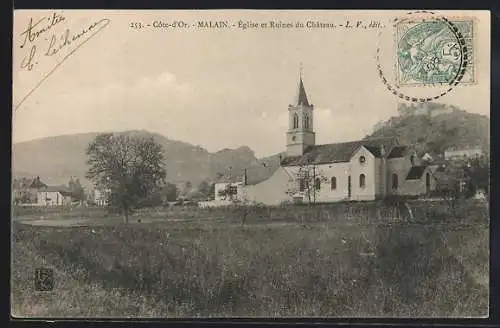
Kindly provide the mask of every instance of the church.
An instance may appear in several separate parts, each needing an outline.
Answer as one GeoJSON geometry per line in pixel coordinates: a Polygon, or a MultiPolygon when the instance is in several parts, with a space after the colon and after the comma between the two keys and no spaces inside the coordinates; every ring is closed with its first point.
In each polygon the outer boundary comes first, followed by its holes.
{"type": "Polygon", "coordinates": [[[307,202],[322,203],[348,201],[369,201],[386,198],[393,195],[406,196],[423,196],[436,189],[436,182],[430,167],[422,164],[410,147],[399,144],[396,138],[367,139],[355,141],[317,145],[314,127],[314,105],[309,102],[301,76],[295,103],[288,106],[289,125],[286,134],[286,155],[281,158],[273,173],[266,180],[254,182],[246,173],[237,184],[237,198],[244,203],[259,203],[267,205],[276,205],[286,202],[307,202]]]}

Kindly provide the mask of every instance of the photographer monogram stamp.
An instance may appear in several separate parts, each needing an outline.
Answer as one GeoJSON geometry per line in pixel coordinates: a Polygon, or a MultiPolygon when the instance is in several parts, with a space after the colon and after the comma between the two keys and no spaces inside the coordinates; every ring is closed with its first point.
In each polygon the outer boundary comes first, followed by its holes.
{"type": "Polygon", "coordinates": [[[48,268],[36,268],[35,271],[34,278],[34,282],[35,290],[44,292],[51,291],[54,289],[55,281],[54,276],[54,272],[52,269],[48,268]]]}

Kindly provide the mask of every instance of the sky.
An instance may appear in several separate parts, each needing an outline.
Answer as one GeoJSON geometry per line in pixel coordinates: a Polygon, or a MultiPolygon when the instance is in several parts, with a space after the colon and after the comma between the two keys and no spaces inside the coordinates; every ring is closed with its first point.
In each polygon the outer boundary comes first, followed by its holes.
{"type": "MultiPolygon", "coordinates": [[[[388,92],[377,72],[376,49],[381,49],[381,64],[389,80],[394,76],[394,34],[390,19],[405,13],[392,11],[240,11],[16,11],[14,15],[13,60],[13,142],[65,134],[143,129],[203,147],[210,151],[247,145],[260,157],[274,154],[285,150],[285,133],[288,127],[288,105],[294,102],[298,87],[300,68],[309,101],[314,104],[314,124],[317,144],[354,140],[371,133],[374,124],[397,114],[398,98],[388,92]],[[244,22],[326,22],[338,24],[361,21],[365,24],[378,21],[384,27],[361,29],[296,28],[278,29],[251,28],[243,30],[237,27],[240,20],[244,22]],[[151,24],[155,21],[169,22],[182,21],[196,25],[198,21],[214,21],[227,20],[232,27],[215,29],[191,27],[182,29],[144,27],[140,29],[131,27],[134,23],[151,24]],[[62,45],[66,32],[71,36],[86,29],[95,22],[100,22],[90,31],[50,56],[46,54],[62,45]],[[41,20],[31,31],[55,21],[63,19],[24,44],[30,19],[35,23],[41,20]],[[36,53],[29,60],[34,44],[36,53]]],[[[443,12],[449,17],[472,17],[476,22],[474,35],[475,83],[458,86],[437,101],[489,116],[490,106],[489,12],[443,12]]],[[[417,87],[401,88],[408,94],[421,96],[437,94],[440,88],[417,87]]]]}

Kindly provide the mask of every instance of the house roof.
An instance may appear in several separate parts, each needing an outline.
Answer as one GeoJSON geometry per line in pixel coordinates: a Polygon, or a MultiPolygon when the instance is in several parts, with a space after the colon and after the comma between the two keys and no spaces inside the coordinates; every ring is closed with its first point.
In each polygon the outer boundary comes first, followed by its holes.
{"type": "Polygon", "coordinates": [[[44,188],[48,186],[40,180],[38,176],[37,178],[32,179],[31,183],[29,185],[30,188],[44,188]]]}
{"type": "Polygon", "coordinates": [[[234,183],[241,182],[243,178],[242,176],[225,176],[216,180],[216,183],[234,183]]]}
{"type": "MultiPolygon", "coordinates": [[[[251,167],[247,168],[246,175],[246,185],[254,185],[266,180],[272,176],[275,173],[279,166],[277,162],[276,164],[261,165],[257,167],[251,167]]],[[[229,176],[225,176],[220,178],[216,180],[216,183],[233,183],[244,182],[245,178],[245,172],[243,171],[239,174],[229,176]]]]}
{"type": "Polygon", "coordinates": [[[387,157],[388,159],[395,158],[399,158],[403,157],[407,155],[409,151],[409,148],[406,146],[397,146],[393,148],[387,157]]]}
{"type": "Polygon", "coordinates": [[[351,158],[354,153],[359,147],[363,146],[372,153],[375,157],[381,157],[380,146],[384,146],[385,149],[392,149],[397,143],[397,139],[393,138],[379,138],[375,139],[368,139],[348,142],[319,145],[309,147],[302,156],[287,157],[283,159],[281,164],[284,166],[291,166],[311,164],[346,162],[350,161],[351,158]]]}
{"type": "Polygon", "coordinates": [[[425,152],[422,156],[422,158],[428,158],[432,159],[433,158],[430,154],[426,152],[426,154],[425,152]]]}
{"type": "Polygon", "coordinates": [[[416,180],[421,178],[427,167],[428,166],[413,166],[408,173],[406,180],[416,180]]]}
{"type": "Polygon", "coordinates": [[[276,171],[279,167],[280,166],[274,166],[270,167],[266,170],[259,170],[259,172],[257,172],[250,170],[247,173],[247,179],[246,184],[249,185],[255,185],[270,178],[276,171]]]}
{"type": "Polygon", "coordinates": [[[297,105],[301,105],[310,106],[308,101],[305,89],[303,83],[302,78],[300,78],[298,94],[297,95],[296,103],[297,105]]]}
{"type": "Polygon", "coordinates": [[[43,191],[52,192],[58,192],[62,194],[60,195],[66,196],[70,196],[73,194],[64,186],[46,186],[40,191],[45,192],[43,191]]]}

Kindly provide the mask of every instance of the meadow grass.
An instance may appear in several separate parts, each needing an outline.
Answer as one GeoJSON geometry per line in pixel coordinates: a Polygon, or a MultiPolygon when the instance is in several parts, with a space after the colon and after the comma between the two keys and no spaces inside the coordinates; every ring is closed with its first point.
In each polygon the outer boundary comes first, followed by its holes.
{"type": "MultiPolygon", "coordinates": [[[[249,215],[248,224],[240,226],[238,210],[215,210],[210,212],[193,209],[160,214],[179,217],[184,213],[190,218],[222,215],[224,220],[169,222],[71,228],[36,227],[15,223],[13,232],[12,297],[12,312],[18,316],[63,317],[299,317],[303,316],[364,317],[454,317],[486,316],[488,312],[489,242],[488,212],[471,203],[461,209],[463,216],[452,220],[440,219],[441,207],[424,206],[416,211],[415,222],[396,220],[390,215],[382,215],[371,205],[344,207],[316,206],[312,214],[307,207],[254,209],[249,215]],[[33,284],[33,272],[36,267],[50,267],[56,271],[56,286],[52,292],[35,292],[33,284]],[[304,216],[308,219],[308,226],[297,224],[297,219],[304,216]],[[381,215],[370,221],[368,215],[381,215]]],[[[142,211],[137,217],[156,216],[150,211],[142,211]]]]}

